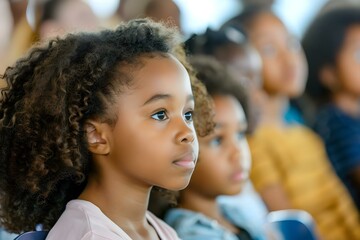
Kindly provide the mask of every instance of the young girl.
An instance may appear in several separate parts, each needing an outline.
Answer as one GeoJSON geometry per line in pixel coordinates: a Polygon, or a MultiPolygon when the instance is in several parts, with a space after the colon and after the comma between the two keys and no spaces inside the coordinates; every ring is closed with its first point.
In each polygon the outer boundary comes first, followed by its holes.
{"type": "MultiPolygon", "coordinates": [[[[198,54],[200,53],[213,56],[227,68],[233,79],[246,87],[249,97],[247,120],[248,120],[247,134],[251,134],[255,128],[261,112],[259,107],[263,98],[263,94],[259,87],[262,85],[261,72],[262,63],[259,54],[250,43],[247,35],[242,28],[235,25],[231,25],[223,27],[216,31],[209,29],[202,35],[193,35],[186,43],[187,50],[192,54],[198,54]]],[[[254,189],[250,180],[248,180],[240,193],[236,195],[219,196],[218,200],[222,204],[230,204],[237,208],[241,213],[255,233],[262,231],[266,220],[266,216],[268,212],[265,205],[260,196],[254,189]]]]}
{"type": "MultiPolygon", "coordinates": [[[[226,66],[227,70],[233,75],[235,81],[238,81],[244,84],[248,85],[248,90],[252,93],[248,94],[251,99],[250,104],[256,102],[261,99],[260,91],[256,91],[262,83],[261,76],[261,69],[262,63],[259,55],[252,45],[250,43],[246,34],[243,29],[231,24],[230,26],[225,26],[216,31],[209,29],[202,35],[194,35],[189,38],[185,44],[187,51],[191,54],[209,55],[214,57],[226,66]]],[[[258,107],[249,107],[250,114],[251,121],[249,121],[248,132],[252,132],[255,127],[259,112],[258,107]]]]}
{"type": "Polygon", "coordinates": [[[215,114],[214,120],[216,125],[214,133],[206,137],[199,137],[200,152],[199,161],[188,187],[180,192],[178,202],[178,208],[170,209],[165,216],[165,221],[173,227],[182,239],[221,239],[225,240],[246,239],[260,239],[262,233],[248,231],[253,228],[248,223],[237,207],[224,204],[218,204],[217,197],[221,195],[232,195],[239,194],[248,178],[250,165],[250,156],[245,134],[248,125],[245,116],[247,109],[247,103],[244,89],[233,81],[222,66],[212,58],[196,57],[191,61],[197,72],[197,76],[205,85],[214,102],[215,114]]]}
{"type": "MultiPolygon", "coordinates": [[[[1,224],[11,231],[18,232],[32,230],[36,224],[42,223],[45,229],[51,229],[47,239],[177,239],[176,233],[147,210],[149,194],[153,186],[174,190],[180,190],[187,186],[196,163],[198,154],[198,143],[193,124],[194,96],[202,114],[211,113],[204,90],[194,78],[189,78],[188,69],[177,33],[149,20],[135,20],[119,26],[115,31],[107,30],[99,33],[70,35],[64,38],[50,41],[46,46],[34,48],[27,57],[18,61],[15,66],[8,68],[4,76],[10,87],[2,91],[3,99],[0,106],[0,162],[1,224]]],[[[197,129],[202,136],[212,125],[208,114],[208,124],[200,123],[208,128],[197,129]]]]}
{"type": "Polygon", "coordinates": [[[283,114],[287,107],[290,98],[299,96],[303,91],[305,85],[306,71],[306,62],[300,45],[296,39],[290,35],[282,22],[269,9],[254,8],[244,9],[242,14],[233,20],[246,28],[251,41],[260,54],[263,64],[262,74],[263,78],[263,87],[267,98],[264,104],[262,118],[258,127],[254,134],[249,140],[253,161],[251,176],[254,185],[261,195],[270,211],[274,210],[294,208],[308,211],[314,217],[322,239],[360,239],[360,226],[358,213],[348,193],[332,170],[322,142],[311,130],[299,125],[289,125],[284,121],[283,114]]]}
{"type": "Polygon", "coordinates": [[[309,65],[309,80],[306,88],[306,92],[314,101],[318,111],[317,118],[314,124],[315,129],[324,140],[329,157],[336,172],[346,186],[360,210],[360,91],[360,9],[357,7],[345,7],[331,10],[320,15],[310,26],[303,38],[303,44],[309,65]],[[325,42],[324,39],[330,39],[325,42]]]}

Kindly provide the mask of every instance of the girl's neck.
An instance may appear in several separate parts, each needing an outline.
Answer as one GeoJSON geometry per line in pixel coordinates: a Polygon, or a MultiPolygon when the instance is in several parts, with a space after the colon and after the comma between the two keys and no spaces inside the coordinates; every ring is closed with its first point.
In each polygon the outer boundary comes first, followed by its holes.
{"type": "Polygon", "coordinates": [[[289,105],[289,99],[286,97],[278,95],[266,95],[266,98],[261,109],[262,109],[260,124],[272,125],[273,126],[284,127],[285,124],[284,119],[284,115],[289,105]]]}
{"type": "Polygon", "coordinates": [[[348,94],[340,93],[338,93],[334,95],[333,100],[334,104],[343,111],[348,114],[355,117],[359,117],[360,115],[360,101],[359,97],[350,95],[348,94]]]}
{"type": "Polygon", "coordinates": [[[142,188],[131,183],[124,178],[110,174],[102,174],[101,177],[97,176],[93,176],[89,178],[88,183],[84,190],[79,197],[79,199],[86,200],[91,202],[101,209],[104,214],[116,224],[124,230],[129,236],[133,236],[139,233],[143,233],[149,231],[150,226],[149,225],[146,218],[146,213],[148,205],[149,196],[151,188],[142,188]]]}

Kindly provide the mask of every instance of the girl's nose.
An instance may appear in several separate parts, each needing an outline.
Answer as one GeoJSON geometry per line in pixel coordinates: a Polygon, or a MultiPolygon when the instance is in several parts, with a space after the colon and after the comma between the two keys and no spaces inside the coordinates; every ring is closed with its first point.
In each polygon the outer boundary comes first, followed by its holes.
{"type": "Polygon", "coordinates": [[[181,126],[177,134],[176,139],[178,143],[184,143],[188,144],[189,143],[193,143],[195,139],[195,133],[192,127],[187,123],[183,121],[181,121],[181,126]]]}

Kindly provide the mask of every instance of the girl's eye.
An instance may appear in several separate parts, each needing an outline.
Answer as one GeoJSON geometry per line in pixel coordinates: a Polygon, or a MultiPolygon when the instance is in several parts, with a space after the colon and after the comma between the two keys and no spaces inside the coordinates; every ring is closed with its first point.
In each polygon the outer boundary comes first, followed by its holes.
{"type": "Polygon", "coordinates": [[[163,121],[168,119],[168,117],[165,111],[160,111],[156,113],[151,116],[152,118],[159,121],[163,121]]]}
{"type": "Polygon", "coordinates": [[[214,137],[209,143],[209,145],[213,147],[217,147],[217,146],[221,145],[223,138],[220,136],[216,136],[218,137],[214,137]]]}
{"type": "Polygon", "coordinates": [[[193,119],[193,112],[191,111],[187,112],[186,112],[184,116],[186,121],[189,122],[191,122],[193,119]]]}

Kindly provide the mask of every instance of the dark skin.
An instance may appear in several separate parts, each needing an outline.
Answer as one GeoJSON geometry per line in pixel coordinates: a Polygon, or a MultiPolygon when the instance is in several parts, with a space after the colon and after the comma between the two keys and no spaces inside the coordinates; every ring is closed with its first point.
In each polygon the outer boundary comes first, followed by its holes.
{"type": "Polygon", "coordinates": [[[241,106],[235,98],[229,95],[213,97],[215,110],[214,121],[217,125],[214,133],[206,137],[199,139],[201,154],[200,152],[199,162],[188,187],[180,193],[179,207],[201,213],[212,219],[216,220],[223,227],[234,233],[239,233],[240,230],[224,217],[220,210],[216,200],[219,195],[232,195],[237,194],[241,191],[242,187],[248,176],[250,161],[250,156],[247,142],[243,134],[247,127],[244,111],[241,106]]]}
{"type": "MultiPolygon", "coordinates": [[[[331,100],[336,106],[349,115],[355,118],[360,118],[360,74],[359,67],[360,61],[357,56],[360,51],[360,24],[352,25],[347,29],[344,41],[336,59],[336,63],[333,65],[328,65],[323,67],[319,75],[322,82],[332,93],[331,100]]],[[[360,166],[358,166],[349,171],[348,175],[354,186],[360,193],[360,166]]]]}
{"type": "Polygon", "coordinates": [[[121,93],[117,101],[111,109],[117,112],[118,119],[114,126],[95,119],[87,121],[86,126],[89,148],[92,154],[96,171],[90,174],[88,184],[79,198],[93,203],[100,208],[103,213],[126,232],[131,239],[158,239],[158,235],[152,226],[147,221],[146,216],[150,191],[154,185],[173,190],[180,190],[187,186],[194,168],[198,152],[198,144],[191,116],[194,106],[190,80],[185,68],[173,57],[169,55],[168,57],[156,57],[143,60],[145,64],[140,71],[134,74],[133,87],[121,93]]]}
{"type": "MultiPolygon", "coordinates": [[[[264,12],[255,17],[248,32],[250,41],[259,53],[262,59],[263,67],[262,71],[264,98],[260,121],[259,125],[264,124],[271,125],[277,128],[282,128],[286,127],[283,116],[288,106],[289,98],[299,96],[304,91],[306,72],[306,68],[304,55],[301,48],[296,40],[290,35],[282,22],[277,17],[268,12],[264,12]]],[[[280,183],[261,189],[260,193],[265,203],[270,211],[276,210],[287,209],[292,207],[285,190],[280,183]]]]}

